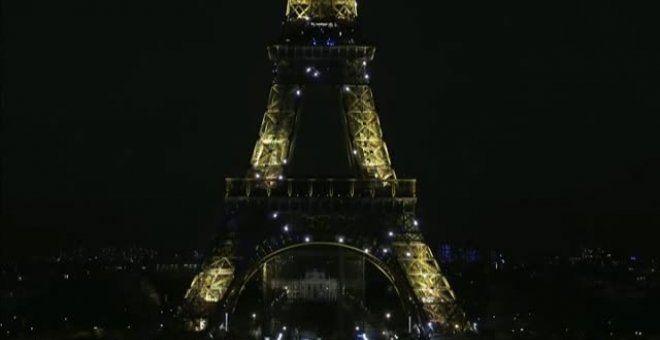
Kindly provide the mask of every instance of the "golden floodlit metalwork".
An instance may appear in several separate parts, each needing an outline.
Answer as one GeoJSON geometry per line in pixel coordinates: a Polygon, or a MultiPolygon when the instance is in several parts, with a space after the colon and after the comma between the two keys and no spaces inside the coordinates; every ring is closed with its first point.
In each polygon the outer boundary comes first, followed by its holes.
{"type": "Polygon", "coordinates": [[[247,177],[226,179],[225,206],[228,218],[227,229],[191,284],[180,312],[190,330],[199,332],[211,327],[229,329],[228,320],[218,320],[217,313],[233,314],[246,283],[274,256],[299,247],[335,247],[359,253],[385,275],[397,291],[403,308],[423,331],[429,323],[448,335],[470,331],[471,327],[438,263],[423,238],[415,213],[417,191],[415,179],[397,179],[384,138],[371,87],[368,65],[374,59],[375,47],[362,43],[356,32],[357,1],[339,0],[288,0],[283,38],[268,48],[268,55],[274,66],[275,75],[247,177]],[[345,139],[349,162],[356,177],[345,179],[322,178],[300,179],[287,177],[287,170],[294,156],[297,122],[301,114],[306,88],[319,85],[335,87],[342,114],[345,139]],[[240,249],[254,249],[249,254],[240,249]]]}
{"type": "Polygon", "coordinates": [[[442,325],[462,329],[467,326],[464,322],[464,316],[456,303],[456,298],[446,278],[441,272],[440,268],[432,253],[430,248],[422,241],[395,241],[393,246],[398,262],[406,274],[414,292],[423,305],[424,310],[428,313],[430,319],[442,325]]]}
{"type": "Polygon", "coordinates": [[[234,252],[232,241],[227,240],[225,244],[219,249],[214,250],[211,255],[206,261],[201,271],[194,279],[190,287],[185,296],[186,300],[199,300],[198,303],[218,303],[226,293],[230,284],[234,278],[234,268],[231,257],[234,252]]]}
{"type": "Polygon", "coordinates": [[[297,97],[301,96],[301,91],[299,87],[280,84],[273,84],[271,88],[266,112],[263,119],[259,138],[254,149],[251,163],[256,176],[262,177],[268,179],[276,179],[282,175],[293,145],[292,141],[294,130],[297,110],[296,105],[297,97]]]}
{"type": "Polygon", "coordinates": [[[357,1],[353,0],[288,0],[286,16],[290,20],[330,19],[333,20],[354,20],[357,16],[357,1]]]}
{"type": "Polygon", "coordinates": [[[366,85],[345,85],[341,93],[344,106],[346,124],[348,128],[349,136],[348,144],[353,155],[350,159],[355,161],[360,168],[364,177],[368,178],[387,179],[394,179],[396,176],[391,164],[389,153],[385,142],[383,136],[378,115],[376,111],[373,95],[370,87],[366,85]]]}

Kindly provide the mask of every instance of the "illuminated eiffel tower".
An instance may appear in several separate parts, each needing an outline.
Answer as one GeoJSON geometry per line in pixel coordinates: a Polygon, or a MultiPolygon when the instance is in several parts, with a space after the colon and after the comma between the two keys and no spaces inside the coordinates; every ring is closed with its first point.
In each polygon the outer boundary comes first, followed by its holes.
{"type": "Polygon", "coordinates": [[[470,327],[456,301],[455,296],[431,251],[424,241],[415,216],[416,194],[416,181],[412,179],[398,179],[392,166],[373,98],[367,67],[374,57],[375,47],[361,42],[356,32],[357,4],[355,0],[288,0],[283,34],[278,42],[268,47],[268,54],[275,67],[275,77],[271,87],[266,110],[247,176],[243,178],[227,179],[225,202],[229,221],[217,245],[205,262],[189,288],[181,312],[189,330],[201,332],[219,326],[226,327],[247,283],[267,263],[275,257],[298,248],[340,248],[359,255],[379,269],[393,285],[400,298],[402,306],[421,333],[437,332],[453,334],[469,331],[470,327]],[[299,179],[288,177],[288,170],[293,162],[293,149],[305,92],[316,86],[332,86],[339,101],[344,130],[336,133],[345,135],[346,147],[353,178],[334,179],[330,178],[299,179]]]}

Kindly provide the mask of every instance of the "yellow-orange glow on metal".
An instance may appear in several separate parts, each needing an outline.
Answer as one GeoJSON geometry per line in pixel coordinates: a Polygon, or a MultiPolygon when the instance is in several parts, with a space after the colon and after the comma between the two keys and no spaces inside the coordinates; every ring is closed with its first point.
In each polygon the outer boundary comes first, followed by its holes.
{"type": "Polygon", "coordinates": [[[357,0],[288,0],[286,16],[290,20],[307,20],[326,19],[349,20],[354,20],[357,16],[357,0]]]}
{"type": "Polygon", "coordinates": [[[289,85],[273,84],[271,88],[266,111],[263,120],[260,131],[260,135],[254,149],[251,162],[253,174],[259,178],[270,179],[276,179],[283,174],[283,171],[292,148],[292,140],[296,117],[296,100],[300,90],[298,87],[289,85]]]}
{"type": "Polygon", "coordinates": [[[411,240],[393,242],[393,249],[396,255],[397,261],[405,273],[415,294],[432,321],[437,322],[445,328],[457,332],[464,332],[468,326],[465,322],[465,317],[456,304],[456,298],[446,278],[441,272],[440,268],[430,249],[424,242],[411,240]]]}
{"type": "Polygon", "coordinates": [[[209,263],[208,268],[197,275],[194,279],[186,295],[186,299],[198,298],[206,302],[210,302],[215,303],[219,302],[226,292],[234,276],[234,268],[229,259],[227,258],[218,258],[217,260],[209,263]]]}
{"type": "Polygon", "coordinates": [[[389,153],[384,139],[371,88],[367,85],[347,85],[342,87],[341,94],[348,133],[349,143],[352,160],[361,170],[363,178],[388,179],[396,179],[396,174],[392,167],[389,153]]]}
{"type": "Polygon", "coordinates": [[[221,301],[227,293],[228,289],[234,278],[235,269],[230,258],[234,255],[234,244],[230,241],[225,241],[221,246],[215,249],[210,257],[205,260],[201,271],[194,279],[185,296],[186,306],[196,312],[204,310],[205,308],[221,301]]]}

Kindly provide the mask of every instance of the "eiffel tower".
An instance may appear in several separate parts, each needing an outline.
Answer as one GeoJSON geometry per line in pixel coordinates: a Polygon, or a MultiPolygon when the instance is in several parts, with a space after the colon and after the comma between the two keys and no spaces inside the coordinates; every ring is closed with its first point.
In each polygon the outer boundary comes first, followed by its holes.
{"type": "Polygon", "coordinates": [[[185,295],[185,302],[180,311],[190,332],[203,332],[216,327],[228,327],[231,316],[246,285],[259,271],[262,266],[281,254],[305,247],[312,249],[336,248],[357,254],[379,269],[398,293],[403,309],[410,315],[420,334],[459,334],[471,330],[464,314],[456,302],[456,297],[420,231],[415,215],[416,195],[416,179],[397,179],[383,136],[367,69],[375,54],[375,47],[362,42],[357,31],[357,0],[288,0],[282,36],[278,42],[268,47],[268,55],[274,66],[275,77],[270,89],[266,110],[246,178],[227,178],[225,201],[228,220],[223,233],[185,295]],[[295,141],[306,91],[319,86],[330,87],[337,97],[344,129],[336,132],[345,136],[346,153],[351,174],[348,178],[288,178],[293,159],[295,141]]]}

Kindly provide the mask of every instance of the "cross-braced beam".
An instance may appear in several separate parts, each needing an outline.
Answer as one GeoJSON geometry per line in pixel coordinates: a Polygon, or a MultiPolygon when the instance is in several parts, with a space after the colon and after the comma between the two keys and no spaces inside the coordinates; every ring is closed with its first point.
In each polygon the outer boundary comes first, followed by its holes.
{"type": "Polygon", "coordinates": [[[416,240],[401,240],[393,243],[393,248],[397,261],[407,277],[410,285],[421,304],[424,310],[432,321],[437,323],[442,327],[453,332],[464,332],[468,326],[463,313],[456,303],[456,298],[446,278],[441,272],[440,268],[430,249],[424,242],[416,240]]]}
{"type": "Polygon", "coordinates": [[[187,320],[189,329],[197,331],[203,331],[205,327],[202,323],[195,321],[202,318],[205,322],[210,310],[225,297],[234,278],[235,270],[232,259],[235,255],[235,244],[230,240],[225,240],[220,246],[213,250],[210,257],[205,260],[201,272],[196,275],[185,295],[185,301],[182,310],[187,320]]]}
{"type": "Polygon", "coordinates": [[[387,146],[384,140],[371,88],[367,85],[347,85],[342,87],[341,94],[348,133],[350,151],[353,163],[362,171],[362,175],[367,178],[386,179],[395,179],[396,176],[392,166],[387,146]]]}
{"type": "Polygon", "coordinates": [[[290,20],[315,20],[319,19],[332,20],[354,20],[357,16],[357,4],[356,0],[288,0],[286,16],[290,20]]]}
{"type": "Polygon", "coordinates": [[[289,155],[292,150],[292,140],[295,126],[297,110],[297,100],[300,95],[300,87],[292,85],[273,84],[271,88],[266,111],[263,120],[260,131],[260,135],[254,149],[251,162],[253,175],[259,178],[270,179],[276,179],[283,175],[283,169],[287,162],[289,155]]]}

